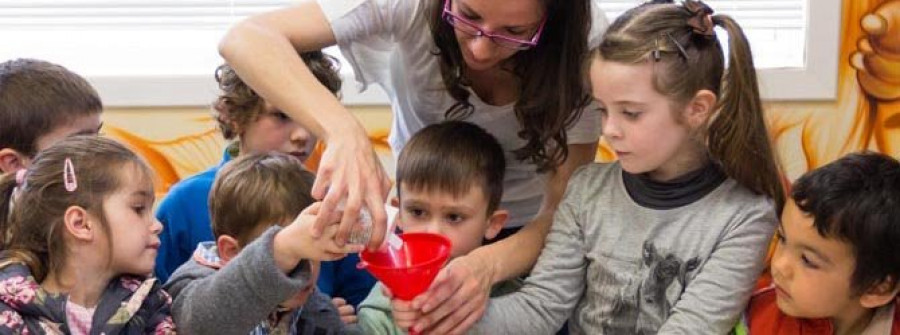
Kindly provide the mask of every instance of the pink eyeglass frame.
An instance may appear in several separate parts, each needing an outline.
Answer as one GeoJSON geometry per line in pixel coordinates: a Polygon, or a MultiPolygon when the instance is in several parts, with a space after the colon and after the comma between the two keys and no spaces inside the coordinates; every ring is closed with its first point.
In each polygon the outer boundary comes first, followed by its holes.
{"type": "MultiPolygon", "coordinates": [[[[546,22],[546,16],[544,16],[538,29],[534,36],[529,40],[522,40],[509,37],[485,31],[478,25],[462,17],[453,13],[450,6],[451,0],[445,0],[442,16],[447,23],[455,27],[454,21],[458,21],[476,30],[478,32],[473,36],[482,37],[487,37],[494,41],[497,40],[503,40],[509,42],[521,44],[523,46],[518,48],[512,47],[513,49],[523,50],[536,47],[541,36],[546,22]]],[[[506,45],[498,44],[507,47],[506,45]]]]}

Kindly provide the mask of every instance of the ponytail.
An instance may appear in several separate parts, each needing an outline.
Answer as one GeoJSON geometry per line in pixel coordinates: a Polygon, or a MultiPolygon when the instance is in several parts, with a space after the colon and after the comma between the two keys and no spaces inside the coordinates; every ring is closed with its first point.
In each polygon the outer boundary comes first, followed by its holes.
{"type": "Polygon", "coordinates": [[[729,15],[716,15],[712,17],[714,23],[727,31],[729,38],[728,66],[722,78],[718,112],[708,128],[708,146],[711,154],[721,162],[726,173],[742,185],[758,193],[774,198],[779,214],[783,206],[785,198],[783,186],[780,181],[780,174],[765,122],[755,69],[749,44],[741,28],[729,15]]]}
{"type": "Polygon", "coordinates": [[[6,173],[0,176],[0,250],[4,250],[7,249],[9,240],[9,231],[11,224],[11,214],[13,197],[13,193],[17,185],[15,173],[11,172],[12,173],[6,173]]]}
{"type": "Polygon", "coordinates": [[[15,264],[22,264],[28,267],[35,278],[44,278],[46,274],[47,268],[39,260],[40,258],[33,252],[26,250],[16,249],[12,249],[10,244],[13,232],[13,227],[15,224],[16,216],[13,212],[14,203],[16,195],[15,190],[20,183],[15,172],[0,175],[0,269],[15,264]]]}

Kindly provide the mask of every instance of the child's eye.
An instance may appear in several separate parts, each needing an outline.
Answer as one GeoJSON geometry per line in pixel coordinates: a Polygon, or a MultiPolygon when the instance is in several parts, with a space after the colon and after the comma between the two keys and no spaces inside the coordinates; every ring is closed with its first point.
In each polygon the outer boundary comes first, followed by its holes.
{"type": "Polygon", "coordinates": [[[412,217],[416,218],[420,218],[425,217],[427,213],[424,210],[416,208],[408,208],[407,211],[412,217]]]}
{"type": "Polygon", "coordinates": [[[461,222],[465,219],[462,215],[456,214],[449,214],[447,215],[446,216],[446,220],[450,223],[457,223],[461,222]]]}
{"type": "Polygon", "coordinates": [[[819,266],[808,258],[806,255],[801,255],[801,259],[804,266],[805,267],[812,269],[819,269],[819,266]]]}
{"type": "Polygon", "coordinates": [[[641,112],[635,112],[624,110],[623,113],[626,117],[626,118],[631,119],[633,120],[638,118],[640,116],[641,112]]]}
{"type": "Polygon", "coordinates": [[[597,110],[598,111],[600,115],[604,117],[608,115],[608,113],[607,109],[602,107],[598,107],[597,110]]]}
{"type": "Polygon", "coordinates": [[[284,122],[285,121],[290,121],[291,119],[289,116],[284,113],[279,111],[280,112],[275,112],[271,113],[274,117],[280,121],[284,122]]]}
{"type": "Polygon", "coordinates": [[[146,210],[146,207],[142,205],[137,205],[139,206],[133,206],[132,208],[137,214],[142,215],[143,215],[146,210]]]}

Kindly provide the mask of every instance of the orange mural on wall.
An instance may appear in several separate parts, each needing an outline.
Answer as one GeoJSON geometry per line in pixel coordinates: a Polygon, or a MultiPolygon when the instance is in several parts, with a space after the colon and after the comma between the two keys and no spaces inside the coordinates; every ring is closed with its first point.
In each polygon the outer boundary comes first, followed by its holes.
{"type": "Polygon", "coordinates": [[[842,6],[842,36],[839,59],[837,100],[829,103],[790,103],[768,104],[767,119],[786,174],[789,180],[793,180],[806,171],[826,164],[848,153],[863,150],[879,151],[897,157],[900,153],[900,0],[845,0],[842,6]]]}

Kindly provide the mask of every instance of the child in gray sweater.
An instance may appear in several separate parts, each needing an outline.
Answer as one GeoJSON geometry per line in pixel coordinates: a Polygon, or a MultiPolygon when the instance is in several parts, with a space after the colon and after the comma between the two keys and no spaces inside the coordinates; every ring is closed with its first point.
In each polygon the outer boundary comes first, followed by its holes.
{"type": "Polygon", "coordinates": [[[491,300],[485,315],[474,331],[487,334],[552,334],[568,319],[572,334],[726,334],[737,321],[763,268],[766,251],[777,222],[777,212],[784,198],[777,167],[765,126],[749,48],[740,27],[728,16],[712,15],[712,10],[702,2],[689,0],[677,5],[667,1],[652,1],[624,13],[609,28],[599,48],[593,52],[590,73],[592,94],[600,106],[604,137],[618,156],[617,163],[588,165],[574,172],[538,261],[520,292],[491,300]],[[725,72],[722,47],[715,38],[714,25],[719,25],[729,34],[729,69],[725,72]]]}
{"type": "Polygon", "coordinates": [[[200,244],[191,259],[176,270],[164,287],[174,296],[172,314],[181,331],[192,334],[340,334],[357,332],[355,326],[343,324],[342,317],[326,296],[316,290],[319,261],[337,259],[351,252],[359,251],[359,246],[338,247],[333,241],[337,225],[329,227],[319,239],[312,238],[309,231],[318,207],[309,192],[314,179],[313,174],[305,170],[297,159],[281,153],[243,156],[227,164],[218,174],[210,194],[210,210],[215,241],[200,244]]]}

